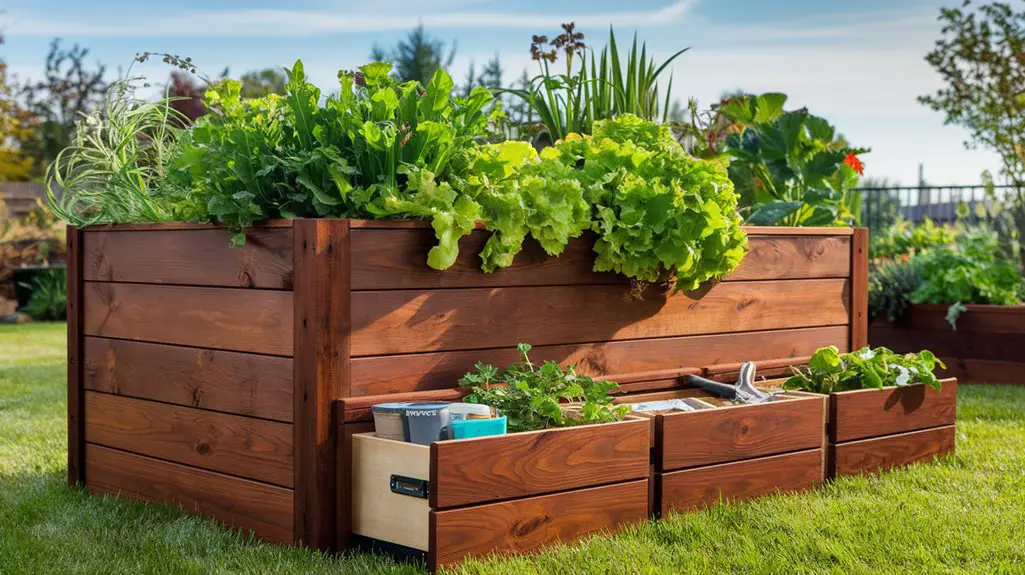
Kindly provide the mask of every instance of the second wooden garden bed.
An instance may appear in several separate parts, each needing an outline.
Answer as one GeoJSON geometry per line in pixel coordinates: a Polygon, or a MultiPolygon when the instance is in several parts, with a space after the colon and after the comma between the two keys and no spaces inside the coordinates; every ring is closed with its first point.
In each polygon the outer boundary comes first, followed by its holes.
{"type": "Polygon", "coordinates": [[[945,318],[949,306],[922,304],[911,306],[905,316],[895,322],[875,321],[869,327],[869,338],[872,346],[884,346],[902,353],[930,349],[946,363],[948,369],[939,371],[945,376],[954,377],[967,383],[1025,384],[1025,355],[1021,350],[1025,349],[1025,306],[968,305],[958,318],[955,331],[945,318]]]}

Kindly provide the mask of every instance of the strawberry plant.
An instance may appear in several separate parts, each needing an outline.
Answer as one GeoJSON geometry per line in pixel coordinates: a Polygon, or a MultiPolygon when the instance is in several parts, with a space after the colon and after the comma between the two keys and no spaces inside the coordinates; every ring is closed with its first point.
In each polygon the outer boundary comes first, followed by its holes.
{"type": "Polygon", "coordinates": [[[834,345],[818,349],[809,361],[807,367],[793,367],[794,375],[783,384],[784,389],[799,390],[824,394],[842,391],[869,388],[879,389],[890,386],[905,386],[922,383],[938,390],[941,385],[934,373],[935,366],[945,368],[943,362],[936,358],[932,352],[925,350],[918,353],[897,354],[883,347],[873,349],[866,347],[852,353],[841,354],[834,345]]]}
{"type": "Polygon", "coordinates": [[[620,421],[629,413],[629,406],[614,406],[608,393],[619,385],[611,381],[596,381],[589,377],[576,374],[574,366],[560,367],[556,362],[548,361],[539,366],[532,363],[527,355],[533,346],[522,342],[516,347],[523,360],[501,370],[489,364],[477,362],[474,372],[466,373],[458,384],[472,391],[464,401],[487,405],[496,408],[500,414],[506,416],[509,432],[531,431],[559,427],[620,421]],[[582,402],[581,409],[568,412],[561,407],[567,402],[582,402]]]}

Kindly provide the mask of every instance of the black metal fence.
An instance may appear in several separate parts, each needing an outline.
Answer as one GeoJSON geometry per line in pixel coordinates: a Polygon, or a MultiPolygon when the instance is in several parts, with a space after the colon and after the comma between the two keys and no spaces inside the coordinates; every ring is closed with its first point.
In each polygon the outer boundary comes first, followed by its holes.
{"type": "Polygon", "coordinates": [[[959,218],[973,223],[986,218],[996,205],[1005,205],[1018,197],[1023,190],[1011,185],[988,186],[982,185],[963,186],[933,186],[870,188],[858,189],[862,194],[861,225],[874,230],[883,229],[901,217],[907,221],[920,222],[927,217],[938,223],[951,222],[959,218]]]}

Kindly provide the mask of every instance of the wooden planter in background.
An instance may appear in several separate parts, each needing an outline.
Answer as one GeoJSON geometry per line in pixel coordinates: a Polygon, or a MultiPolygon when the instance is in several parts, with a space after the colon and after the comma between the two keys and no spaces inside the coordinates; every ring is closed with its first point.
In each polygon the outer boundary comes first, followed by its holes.
{"type": "Polygon", "coordinates": [[[272,221],[249,230],[244,248],[228,247],[229,231],[216,226],[184,224],[126,225],[69,230],[69,480],[99,492],[179,505],[268,539],[327,549],[349,547],[353,435],[373,430],[369,407],[383,401],[459,398],[454,382],[478,360],[503,365],[516,359],[516,342],[534,343],[531,359],[578,363],[580,372],[624,380],[626,392],[670,389],[678,383],[657,373],[755,360],[808,357],[820,346],[835,345],[844,351],[864,345],[866,337],[867,268],[865,231],[840,228],[749,228],[751,253],[728,279],[691,293],[665,297],[655,285],[641,301],[629,301],[627,280],[614,274],[593,273],[592,238],[575,239],[560,258],[546,257],[538,245],[527,245],[512,267],[487,276],[479,271],[477,254],[489,235],[480,229],[462,241],[460,258],[450,271],[433,271],[424,262],[435,239],[428,223],[343,220],[272,221]]]}
{"type": "Polygon", "coordinates": [[[949,306],[926,304],[912,305],[905,316],[892,323],[880,320],[871,323],[869,337],[872,346],[884,346],[903,353],[929,349],[944,361],[948,369],[938,371],[945,377],[956,377],[964,383],[1025,384],[1025,309],[1025,305],[1019,306],[968,305],[958,318],[956,332],[945,319],[949,306]]]}
{"type": "Polygon", "coordinates": [[[957,379],[945,379],[939,392],[921,384],[903,387],[857,390],[834,393],[829,396],[830,477],[876,472],[913,463],[928,461],[937,456],[952,453],[955,448],[957,379]]]}

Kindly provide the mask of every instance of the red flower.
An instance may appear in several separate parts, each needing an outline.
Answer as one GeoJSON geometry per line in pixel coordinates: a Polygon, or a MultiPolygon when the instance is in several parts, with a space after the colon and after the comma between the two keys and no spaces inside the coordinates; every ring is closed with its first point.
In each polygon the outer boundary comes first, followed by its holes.
{"type": "Polygon", "coordinates": [[[864,175],[864,164],[856,155],[852,153],[848,153],[843,162],[851,168],[860,175],[864,175]]]}

